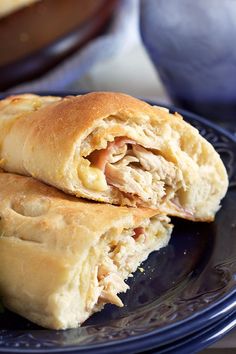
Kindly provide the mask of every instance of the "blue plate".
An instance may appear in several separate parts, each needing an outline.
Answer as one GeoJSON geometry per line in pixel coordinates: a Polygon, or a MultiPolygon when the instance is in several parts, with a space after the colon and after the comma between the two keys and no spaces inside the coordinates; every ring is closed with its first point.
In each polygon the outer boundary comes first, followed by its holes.
{"type": "Polygon", "coordinates": [[[191,124],[197,127],[205,138],[212,143],[220,154],[226,166],[230,179],[230,187],[214,223],[195,223],[177,219],[173,220],[175,227],[170,244],[164,249],[151,255],[143,266],[145,273],[137,271],[134,277],[129,280],[130,290],[121,296],[125,306],[121,309],[108,304],[101,313],[93,315],[81,328],[64,331],[53,331],[43,329],[7,311],[0,316],[0,352],[29,353],[71,352],[82,353],[104,353],[117,352],[121,353],[134,352],[173,344],[191,334],[197,334],[200,328],[206,328],[217,323],[231,313],[236,303],[236,170],[236,140],[231,134],[202,118],[184,111],[177,109],[191,124]]]}
{"type": "Polygon", "coordinates": [[[143,352],[143,354],[156,354],[154,353],[163,354],[186,354],[198,352],[208,346],[219,340],[232,330],[236,325],[236,312],[234,311],[227,315],[222,319],[216,323],[198,331],[176,342],[150,350],[143,352]]]}

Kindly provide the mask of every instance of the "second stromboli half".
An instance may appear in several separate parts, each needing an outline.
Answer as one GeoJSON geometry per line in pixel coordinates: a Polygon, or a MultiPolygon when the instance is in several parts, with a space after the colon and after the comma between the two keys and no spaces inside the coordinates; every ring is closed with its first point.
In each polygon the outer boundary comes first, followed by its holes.
{"type": "Polygon", "coordinates": [[[150,207],[169,214],[195,220],[212,220],[227,189],[228,181],[224,166],[217,152],[198,132],[195,128],[184,121],[179,114],[171,114],[161,107],[154,107],[142,101],[120,93],[98,92],[74,97],[42,97],[34,95],[12,96],[0,102],[0,112],[1,166],[4,170],[32,176],[72,194],[94,200],[119,205],[150,207]]]}

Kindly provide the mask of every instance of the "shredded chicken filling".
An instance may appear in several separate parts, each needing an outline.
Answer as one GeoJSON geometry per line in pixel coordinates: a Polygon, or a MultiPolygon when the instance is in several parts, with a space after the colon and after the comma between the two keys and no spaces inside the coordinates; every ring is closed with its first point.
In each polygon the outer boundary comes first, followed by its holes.
{"type": "MultiPolygon", "coordinates": [[[[140,227],[133,230],[123,230],[120,239],[113,239],[113,241],[107,243],[103,253],[101,263],[98,268],[97,274],[98,284],[101,289],[101,293],[99,297],[99,302],[104,303],[108,302],[116,305],[122,308],[123,304],[117,294],[117,293],[126,291],[129,287],[124,281],[134,269],[133,258],[135,257],[136,253],[145,247],[145,240],[146,240],[144,227],[140,227]]],[[[136,255],[136,262],[140,259],[136,255]]]]}
{"type": "Polygon", "coordinates": [[[90,161],[92,168],[96,168],[104,172],[107,184],[117,188],[124,193],[133,194],[145,202],[157,204],[159,202],[165,197],[173,198],[173,191],[175,191],[181,187],[181,181],[183,180],[181,172],[172,162],[168,161],[162,156],[147,149],[141,146],[134,141],[125,137],[120,137],[107,144],[107,149],[96,150],[85,158],[90,161]]]}
{"type": "MultiPolygon", "coordinates": [[[[95,297],[97,300],[97,306],[107,303],[111,303],[121,307],[123,304],[117,294],[117,293],[126,291],[129,287],[124,281],[130,274],[136,270],[139,265],[148,255],[152,251],[156,249],[157,245],[157,239],[167,232],[165,222],[161,227],[159,220],[154,218],[151,224],[148,219],[144,220],[141,226],[131,229],[124,229],[121,234],[117,234],[117,230],[112,230],[106,234],[103,240],[104,246],[100,257],[100,261],[93,275],[95,280],[97,289],[99,289],[100,295],[95,297]]],[[[93,305],[96,303],[96,301],[92,301],[93,305]]]]}

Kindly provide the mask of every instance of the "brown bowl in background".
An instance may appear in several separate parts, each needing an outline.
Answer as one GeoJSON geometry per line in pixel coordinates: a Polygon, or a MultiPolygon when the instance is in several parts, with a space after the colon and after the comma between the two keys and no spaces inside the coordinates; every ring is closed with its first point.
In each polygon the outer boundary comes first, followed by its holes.
{"type": "Polygon", "coordinates": [[[80,48],[90,40],[103,33],[114,11],[118,0],[42,0],[0,19],[0,90],[2,91],[7,89],[22,82],[34,79],[45,73],[65,58],[80,48]]]}

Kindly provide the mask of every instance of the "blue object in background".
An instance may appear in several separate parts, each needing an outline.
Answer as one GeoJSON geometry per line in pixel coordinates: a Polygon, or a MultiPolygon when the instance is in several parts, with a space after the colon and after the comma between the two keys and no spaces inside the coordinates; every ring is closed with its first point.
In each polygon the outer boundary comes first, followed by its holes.
{"type": "Polygon", "coordinates": [[[185,108],[213,119],[219,122],[223,121],[236,125],[236,1],[230,0],[219,1],[215,0],[200,0],[196,1],[188,0],[141,0],[140,25],[142,39],[166,89],[174,103],[185,108]]]}

